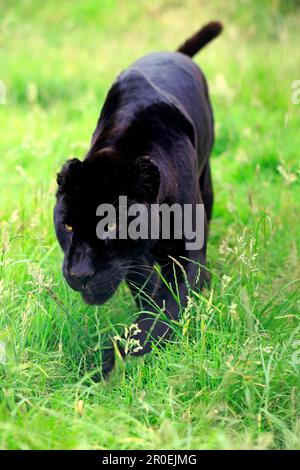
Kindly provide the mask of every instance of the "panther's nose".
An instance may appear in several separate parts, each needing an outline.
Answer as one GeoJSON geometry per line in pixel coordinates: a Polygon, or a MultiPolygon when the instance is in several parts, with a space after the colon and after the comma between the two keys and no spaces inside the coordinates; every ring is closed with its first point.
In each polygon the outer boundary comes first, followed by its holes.
{"type": "Polygon", "coordinates": [[[91,278],[92,278],[95,273],[95,271],[86,271],[78,269],[70,269],[70,274],[74,280],[78,282],[84,287],[86,287],[87,284],[91,278]]]}

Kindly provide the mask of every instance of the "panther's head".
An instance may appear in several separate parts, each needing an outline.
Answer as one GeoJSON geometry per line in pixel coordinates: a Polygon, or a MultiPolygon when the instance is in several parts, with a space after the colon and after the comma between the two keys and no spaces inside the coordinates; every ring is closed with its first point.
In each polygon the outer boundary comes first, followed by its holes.
{"type": "Polygon", "coordinates": [[[158,168],[149,157],[140,157],[133,160],[128,159],[111,149],[105,149],[83,160],[73,159],[66,162],[57,177],[58,187],[54,212],[54,221],[57,238],[64,253],[63,274],[70,287],[80,292],[86,303],[91,304],[102,304],[112,295],[126,274],[132,263],[150,249],[153,240],[147,239],[119,239],[120,223],[118,212],[115,224],[108,223],[104,228],[103,237],[97,228],[101,219],[96,213],[98,207],[103,204],[110,204],[118,209],[119,196],[126,196],[129,208],[133,203],[151,204],[157,201],[160,185],[160,173],[158,168]],[[117,233],[115,237],[107,236],[113,231],[117,233]]]}

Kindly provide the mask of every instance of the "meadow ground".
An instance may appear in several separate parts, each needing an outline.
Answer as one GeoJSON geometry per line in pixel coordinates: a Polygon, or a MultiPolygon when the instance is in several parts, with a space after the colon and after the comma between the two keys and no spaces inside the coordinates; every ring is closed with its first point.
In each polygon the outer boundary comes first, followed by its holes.
{"type": "Polygon", "coordinates": [[[299,78],[299,2],[274,0],[233,0],[229,2],[201,0],[136,0],[23,1],[0,4],[1,81],[6,85],[6,105],[0,105],[1,278],[0,299],[0,448],[5,449],[131,449],[300,448],[300,220],[300,178],[299,145],[300,106],[291,102],[292,82],[299,78]],[[133,321],[136,309],[126,287],[122,286],[110,302],[99,308],[85,306],[77,294],[66,286],[60,271],[62,255],[55,239],[52,221],[55,189],[55,175],[64,160],[72,155],[83,157],[107,90],[117,74],[139,56],[150,51],[175,48],[189,35],[210,18],[223,20],[225,33],[196,57],[209,81],[216,122],[216,140],[212,161],[215,195],[215,208],[208,249],[208,257],[213,275],[211,291],[191,293],[189,304],[179,324],[174,324],[175,336],[164,352],[158,350],[144,358],[120,364],[108,383],[94,383],[90,376],[101,363],[101,348],[108,334],[133,321]]]}

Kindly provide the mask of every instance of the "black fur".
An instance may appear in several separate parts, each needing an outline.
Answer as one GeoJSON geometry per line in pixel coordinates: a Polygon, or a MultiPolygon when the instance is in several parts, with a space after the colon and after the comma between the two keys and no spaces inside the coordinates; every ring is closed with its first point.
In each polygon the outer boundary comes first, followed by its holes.
{"type": "Polygon", "coordinates": [[[184,53],[190,57],[192,57],[209,42],[219,35],[222,31],[223,27],[221,23],[216,21],[217,22],[211,22],[206,25],[190,38],[182,45],[178,48],[178,52],[184,53]]]}
{"type": "MultiPolygon", "coordinates": [[[[168,318],[177,320],[181,309],[166,283],[179,293],[181,307],[185,307],[187,300],[187,288],[182,269],[171,260],[176,258],[184,269],[190,285],[201,288],[208,279],[208,273],[202,268],[199,280],[197,276],[198,264],[204,266],[206,262],[207,225],[211,217],[213,198],[209,159],[213,143],[213,118],[206,81],[200,69],[187,55],[192,55],[221,31],[220,23],[211,23],[189,40],[176,52],[165,52],[149,54],[137,61],[119,76],[109,91],[92,138],[91,148],[83,161],[74,159],[67,162],[57,177],[58,187],[54,218],[57,237],[64,253],[63,273],[70,286],[80,292],[86,303],[93,304],[102,304],[113,294],[121,281],[125,279],[143,312],[137,320],[141,332],[134,338],[140,341],[143,348],[134,354],[140,355],[151,350],[152,341],[169,338],[170,333],[169,325],[157,317],[155,304],[164,310],[168,318]],[[205,243],[202,249],[197,251],[187,251],[184,240],[99,240],[96,235],[96,209],[100,203],[115,203],[120,195],[127,195],[128,202],[192,204],[204,203],[207,217],[205,243]],[[155,263],[159,263],[164,282],[153,268],[155,263]],[[65,231],[65,224],[72,227],[72,232],[65,231]]],[[[103,373],[107,374],[112,369],[114,362],[113,347],[104,353],[103,373]]],[[[124,357],[125,353],[120,345],[120,352],[124,357]]]]}

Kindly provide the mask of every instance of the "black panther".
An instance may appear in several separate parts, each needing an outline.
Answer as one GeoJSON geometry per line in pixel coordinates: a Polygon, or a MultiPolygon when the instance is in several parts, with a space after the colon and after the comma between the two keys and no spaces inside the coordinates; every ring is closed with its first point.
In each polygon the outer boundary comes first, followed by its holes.
{"type": "MultiPolygon", "coordinates": [[[[111,297],[121,282],[125,280],[136,299],[141,312],[136,321],[139,331],[135,338],[140,341],[141,348],[133,354],[142,355],[150,351],[153,343],[163,342],[171,336],[171,329],[167,320],[178,320],[181,310],[187,303],[188,285],[199,289],[209,282],[209,272],[205,269],[208,228],[212,213],[213,195],[209,157],[214,141],[213,116],[206,80],[199,67],[190,58],[222,31],[222,25],[218,22],[211,22],[189,39],[175,52],[160,52],[148,54],[135,62],[117,78],[109,91],[93,134],[90,149],[82,162],[75,158],[66,162],[57,177],[58,186],[54,220],[57,238],[64,253],[63,274],[71,288],[80,292],[86,304],[100,305],[111,297]],[[96,211],[101,202],[115,204],[120,195],[126,195],[129,205],[138,202],[146,205],[157,204],[205,204],[205,233],[203,246],[196,250],[187,249],[186,240],[177,238],[171,235],[170,239],[142,240],[99,238],[96,233],[97,218],[96,211]],[[163,309],[163,317],[156,312],[163,309]]],[[[110,346],[103,354],[103,375],[109,374],[114,365],[114,347],[110,346]]],[[[125,356],[125,350],[119,345],[120,355],[125,356]]],[[[111,229],[118,230],[117,224],[111,229]]]]}

